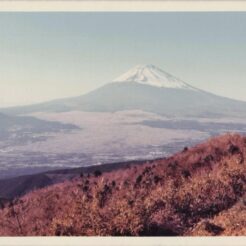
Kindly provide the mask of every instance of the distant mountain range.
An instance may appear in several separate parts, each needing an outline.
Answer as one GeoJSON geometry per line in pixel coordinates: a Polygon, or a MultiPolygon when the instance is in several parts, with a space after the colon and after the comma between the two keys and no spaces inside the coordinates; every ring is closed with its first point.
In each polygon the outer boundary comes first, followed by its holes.
{"type": "Polygon", "coordinates": [[[34,133],[35,134],[37,135],[45,132],[47,133],[63,131],[78,129],[80,128],[72,124],[64,124],[59,122],[55,122],[47,121],[28,116],[18,116],[8,115],[1,113],[0,114],[0,138],[3,142],[3,140],[7,141],[14,141],[15,143],[19,142],[19,141],[23,143],[30,138],[32,138],[34,133]]]}
{"type": "Polygon", "coordinates": [[[94,112],[112,112],[126,110],[141,110],[171,117],[183,117],[187,116],[198,117],[239,117],[246,116],[246,102],[231,99],[219,96],[213,94],[194,87],[152,65],[138,65],[111,82],[87,94],[77,97],[65,99],[60,99],[48,102],[27,106],[2,109],[1,111],[10,114],[26,114],[36,112],[62,112],[76,110],[94,112]]]}

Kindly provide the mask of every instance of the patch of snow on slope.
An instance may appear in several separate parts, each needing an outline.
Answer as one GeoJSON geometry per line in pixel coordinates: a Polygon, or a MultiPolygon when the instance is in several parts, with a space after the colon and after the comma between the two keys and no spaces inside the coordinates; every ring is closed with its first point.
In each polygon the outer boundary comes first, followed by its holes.
{"type": "Polygon", "coordinates": [[[159,87],[172,88],[179,89],[183,89],[198,90],[177,78],[153,65],[137,65],[137,66],[131,69],[130,70],[114,80],[112,81],[115,82],[135,82],[143,84],[148,85],[159,87]]]}

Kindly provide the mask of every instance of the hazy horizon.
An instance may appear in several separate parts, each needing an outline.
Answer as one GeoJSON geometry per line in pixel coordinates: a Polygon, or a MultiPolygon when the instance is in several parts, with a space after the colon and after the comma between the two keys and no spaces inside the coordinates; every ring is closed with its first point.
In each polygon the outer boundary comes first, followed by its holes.
{"type": "Polygon", "coordinates": [[[54,13],[0,13],[0,51],[1,55],[0,66],[0,107],[5,107],[29,104],[67,97],[82,95],[111,81],[137,64],[153,64],[168,72],[195,87],[226,97],[246,101],[246,96],[244,92],[246,73],[246,13],[208,13],[204,12],[196,13],[99,13],[54,13]]]}

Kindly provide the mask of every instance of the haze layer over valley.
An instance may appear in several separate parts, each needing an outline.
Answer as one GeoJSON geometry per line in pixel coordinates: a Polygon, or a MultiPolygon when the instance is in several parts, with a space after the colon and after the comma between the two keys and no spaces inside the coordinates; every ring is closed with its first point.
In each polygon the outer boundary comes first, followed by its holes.
{"type": "Polygon", "coordinates": [[[1,178],[51,169],[66,167],[76,167],[132,160],[147,159],[153,159],[167,156],[175,152],[209,137],[215,135],[229,131],[244,133],[246,129],[246,121],[244,117],[246,113],[246,103],[214,95],[194,87],[152,65],[138,65],[113,81],[89,93],[76,98],[62,99],[35,105],[1,109],[2,118],[11,117],[13,124],[1,129],[0,140],[1,149],[0,160],[1,178]],[[20,122],[19,118],[26,120],[20,122]]]}

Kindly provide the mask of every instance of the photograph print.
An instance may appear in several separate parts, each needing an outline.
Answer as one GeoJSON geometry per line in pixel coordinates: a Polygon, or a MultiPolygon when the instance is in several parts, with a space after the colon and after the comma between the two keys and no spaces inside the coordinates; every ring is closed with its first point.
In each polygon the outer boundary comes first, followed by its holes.
{"type": "Polygon", "coordinates": [[[0,232],[0,236],[200,236],[246,236],[246,31],[246,12],[0,12],[0,232]]]}

